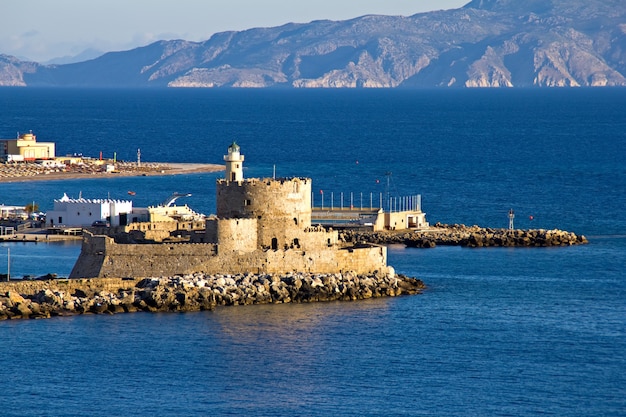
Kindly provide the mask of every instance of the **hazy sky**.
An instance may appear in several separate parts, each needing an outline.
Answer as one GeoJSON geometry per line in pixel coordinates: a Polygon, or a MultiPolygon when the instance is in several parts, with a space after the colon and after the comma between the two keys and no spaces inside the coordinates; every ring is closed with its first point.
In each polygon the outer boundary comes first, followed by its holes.
{"type": "Polygon", "coordinates": [[[313,1],[293,0],[59,0],[0,0],[0,54],[7,54],[42,62],[58,57],[76,55],[89,48],[105,51],[127,50],[159,40],[180,39],[199,41],[208,39],[212,34],[228,30],[240,30],[255,27],[270,27],[292,22],[304,23],[319,19],[342,20],[369,14],[402,15],[408,16],[420,12],[461,7],[471,0],[317,0],[313,1]]]}

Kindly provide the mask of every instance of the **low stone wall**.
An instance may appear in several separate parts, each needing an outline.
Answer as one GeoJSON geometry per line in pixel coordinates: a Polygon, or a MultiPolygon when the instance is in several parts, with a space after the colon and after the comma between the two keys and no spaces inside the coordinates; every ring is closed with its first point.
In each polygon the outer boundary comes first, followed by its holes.
{"type": "Polygon", "coordinates": [[[336,274],[319,274],[292,273],[283,275],[273,274],[206,275],[200,274],[162,278],[150,278],[133,280],[113,278],[56,280],[0,283],[0,320],[32,318],[46,318],[79,314],[110,314],[141,311],[154,312],[174,311],[178,312],[212,310],[218,306],[281,303],[297,303],[327,301],[345,301],[366,299],[374,297],[407,295],[420,293],[425,287],[422,281],[401,275],[389,274],[376,274],[360,275],[352,273],[336,274]]]}
{"type": "Polygon", "coordinates": [[[348,242],[356,242],[363,241],[378,244],[404,244],[409,247],[430,248],[441,245],[472,247],[495,247],[499,246],[512,247],[533,247],[568,246],[588,243],[587,237],[570,232],[556,229],[552,230],[536,229],[524,230],[518,229],[512,230],[504,229],[484,228],[477,226],[453,225],[438,224],[425,231],[375,232],[344,231],[339,238],[348,242]]]}
{"type": "Polygon", "coordinates": [[[283,250],[257,250],[250,252],[224,251],[218,245],[206,243],[116,244],[111,237],[101,236],[91,236],[87,234],[84,239],[80,255],[70,274],[70,278],[96,278],[170,276],[190,274],[201,272],[208,274],[227,273],[233,274],[244,273],[269,273],[276,274],[285,271],[299,271],[309,273],[329,273],[349,271],[365,274],[375,271],[383,271],[387,264],[387,247],[372,245],[345,245],[345,247],[330,247],[309,251],[291,249],[283,250]]]}

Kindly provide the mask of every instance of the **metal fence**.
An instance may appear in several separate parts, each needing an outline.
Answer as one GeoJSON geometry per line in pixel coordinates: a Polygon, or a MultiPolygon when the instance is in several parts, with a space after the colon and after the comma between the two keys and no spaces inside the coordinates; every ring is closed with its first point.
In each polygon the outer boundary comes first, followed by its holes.
{"type": "Polygon", "coordinates": [[[321,189],[318,196],[313,192],[311,198],[311,204],[313,208],[325,210],[367,210],[382,209],[387,212],[416,211],[421,211],[421,195],[415,195],[391,197],[392,196],[384,197],[382,193],[355,193],[333,192],[325,193],[321,189]]]}

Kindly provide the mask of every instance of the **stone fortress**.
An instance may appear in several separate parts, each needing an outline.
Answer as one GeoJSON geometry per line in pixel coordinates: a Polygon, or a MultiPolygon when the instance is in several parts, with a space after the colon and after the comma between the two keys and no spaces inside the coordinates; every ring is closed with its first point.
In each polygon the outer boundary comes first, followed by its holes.
{"type": "Polygon", "coordinates": [[[224,157],[226,168],[225,178],[216,180],[217,214],[206,219],[204,231],[192,230],[189,242],[139,242],[114,236],[85,234],[80,255],[69,278],[142,277],[155,277],[199,273],[211,274],[274,273],[302,272],[319,274],[350,272],[361,274],[380,273],[393,274],[393,268],[387,266],[387,247],[380,245],[360,243],[354,244],[340,242],[337,231],[311,225],[311,209],[312,181],[308,178],[243,178],[243,156],[238,145],[233,143],[224,157]]]}

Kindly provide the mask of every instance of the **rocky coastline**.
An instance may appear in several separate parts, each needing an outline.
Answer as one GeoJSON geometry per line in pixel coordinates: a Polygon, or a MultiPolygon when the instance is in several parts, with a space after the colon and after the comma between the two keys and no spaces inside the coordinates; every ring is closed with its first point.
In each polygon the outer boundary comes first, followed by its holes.
{"type": "Polygon", "coordinates": [[[366,275],[345,274],[322,274],[291,273],[279,275],[262,274],[214,275],[195,274],[187,276],[135,279],[110,278],[32,281],[0,283],[0,320],[45,318],[83,314],[110,314],[140,312],[184,312],[212,310],[219,306],[336,301],[352,301],[380,297],[418,294],[426,287],[422,281],[399,274],[378,273],[366,275]]]}
{"type": "Polygon", "coordinates": [[[343,231],[339,237],[345,241],[357,243],[363,241],[378,244],[403,244],[408,247],[423,248],[432,248],[438,245],[445,246],[480,247],[536,247],[569,246],[589,243],[585,236],[562,230],[531,229],[527,230],[517,229],[513,230],[505,229],[485,228],[477,226],[468,226],[461,224],[449,225],[438,223],[427,230],[417,231],[390,231],[378,232],[356,231],[343,231]]]}

